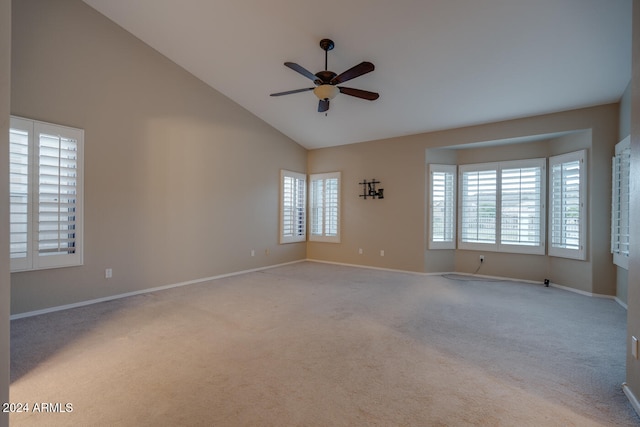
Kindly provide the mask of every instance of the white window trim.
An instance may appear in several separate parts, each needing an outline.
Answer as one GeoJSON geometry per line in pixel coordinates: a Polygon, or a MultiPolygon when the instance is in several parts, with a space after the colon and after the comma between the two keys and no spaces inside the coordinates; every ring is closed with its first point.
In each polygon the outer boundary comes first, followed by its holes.
{"type": "Polygon", "coordinates": [[[548,193],[549,201],[549,216],[548,239],[549,242],[548,255],[558,257],[582,260],[586,260],[586,252],[587,214],[587,179],[586,150],[580,150],[578,151],[555,156],[549,158],[549,189],[548,193]],[[579,249],[574,249],[558,247],[553,245],[553,212],[554,208],[553,201],[553,166],[559,164],[573,162],[579,160],[579,172],[580,176],[579,193],[580,202],[579,211],[580,224],[579,225],[579,249]]]}
{"type": "Polygon", "coordinates": [[[27,131],[29,140],[28,189],[28,227],[27,258],[11,258],[11,272],[25,271],[83,265],[83,192],[84,160],[83,156],[84,148],[84,130],[19,117],[11,116],[10,121],[10,128],[27,131]],[[73,254],[48,255],[44,256],[39,255],[38,240],[38,217],[36,213],[39,209],[39,200],[38,179],[39,169],[37,165],[39,154],[39,143],[38,136],[42,133],[67,137],[77,140],[76,162],[77,166],[76,176],[74,212],[75,222],[75,250],[73,254]]]}
{"type": "Polygon", "coordinates": [[[473,250],[541,255],[545,255],[545,221],[546,211],[545,207],[546,193],[546,158],[535,158],[531,159],[475,164],[460,165],[458,175],[458,202],[460,211],[458,215],[458,249],[473,250]],[[502,207],[502,171],[506,169],[528,168],[531,167],[541,167],[540,216],[539,244],[534,246],[501,243],[502,207]],[[495,238],[494,243],[485,243],[464,241],[462,232],[463,212],[464,207],[463,200],[464,195],[463,188],[464,183],[463,176],[465,172],[488,171],[496,170],[496,211],[495,238]]]}
{"type": "Polygon", "coordinates": [[[630,135],[615,145],[615,155],[612,160],[612,198],[611,249],[614,264],[624,269],[628,269],[629,259],[629,245],[628,241],[629,237],[630,216],[629,207],[630,185],[630,135]],[[626,240],[626,250],[621,250],[621,240],[626,240]],[[615,196],[619,194],[626,199],[624,203],[621,203],[620,199],[615,196]],[[621,234],[621,230],[626,233],[626,239],[621,234]]]}
{"type": "Polygon", "coordinates": [[[279,217],[280,229],[280,244],[302,242],[306,241],[306,230],[307,206],[306,193],[307,189],[306,174],[284,170],[280,170],[280,213],[279,217]],[[286,178],[292,178],[295,182],[302,181],[302,185],[300,186],[294,184],[293,195],[294,200],[300,200],[302,197],[302,203],[298,206],[292,206],[291,209],[302,209],[302,215],[294,215],[294,218],[285,218],[285,213],[287,209],[285,197],[285,182],[286,178]],[[294,232],[285,234],[285,220],[289,220],[295,223],[294,227],[294,232]],[[296,234],[295,229],[303,231],[296,234]],[[302,191],[302,195],[298,194],[298,191],[302,191]]]}
{"type": "Polygon", "coordinates": [[[341,227],[341,172],[332,172],[330,173],[309,174],[308,207],[308,213],[309,223],[308,240],[310,241],[317,242],[340,243],[341,227]],[[313,225],[315,220],[315,211],[314,206],[316,195],[314,194],[313,187],[314,181],[323,180],[327,180],[330,179],[337,179],[338,183],[337,190],[337,225],[336,235],[327,235],[324,226],[324,220],[327,213],[324,209],[322,215],[322,232],[319,234],[313,232],[313,225]]]}
{"type": "MultiPolygon", "coordinates": [[[[546,168],[547,162],[546,158],[531,159],[503,162],[501,164],[501,172],[506,169],[540,168],[540,183],[539,206],[540,212],[538,237],[539,241],[538,245],[531,245],[500,243],[498,248],[502,252],[506,252],[526,254],[543,255],[546,253],[546,186],[547,169],[546,168]]],[[[502,187],[499,196],[501,202],[502,200],[502,187]]],[[[502,177],[502,173],[499,177],[501,187],[502,177]]],[[[502,208],[500,202],[500,215],[502,215],[502,208]]],[[[500,223],[500,235],[502,235],[502,228],[500,223]]]]}
{"type": "MultiPolygon", "coordinates": [[[[18,258],[10,258],[10,268],[11,272],[33,270],[33,240],[32,236],[33,232],[33,193],[32,189],[34,180],[33,163],[34,150],[33,137],[33,121],[12,116],[10,118],[10,131],[17,130],[28,133],[27,151],[28,149],[27,170],[27,185],[26,212],[27,224],[26,237],[27,243],[26,256],[18,258]]],[[[10,227],[13,228],[13,220],[10,220],[10,227]]],[[[13,209],[10,203],[10,209],[13,209]]],[[[10,240],[13,241],[13,236],[10,240]]]]}
{"type": "MultiPolygon", "coordinates": [[[[429,249],[456,249],[457,217],[457,199],[456,195],[457,187],[457,165],[429,164],[429,182],[428,186],[429,190],[429,249]],[[451,240],[434,241],[434,234],[433,230],[435,217],[434,212],[434,178],[433,180],[434,173],[443,173],[451,176],[452,182],[452,189],[451,200],[445,200],[445,204],[451,203],[451,215],[448,219],[451,225],[451,231],[450,229],[451,240]]],[[[446,193],[444,198],[447,198],[446,193]]]]}
{"type": "Polygon", "coordinates": [[[498,225],[500,220],[498,207],[497,191],[496,187],[496,198],[495,202],[496,206],[496,233],[493,243],[485,243],[465,241],[463,232],[464,210],[464,174],[468,172],[473,172],[496,171],[496,182],[498,178],[499,163],[485,163],[481,164],[468,164],[459,166],[458,189],[458,204],[460,212],[458,216],[458,226],[459,230],[458,237],[458,248],[468,250],[479,250],[498,251],[498,246],[497,241],[498,235],[498,225]]]}

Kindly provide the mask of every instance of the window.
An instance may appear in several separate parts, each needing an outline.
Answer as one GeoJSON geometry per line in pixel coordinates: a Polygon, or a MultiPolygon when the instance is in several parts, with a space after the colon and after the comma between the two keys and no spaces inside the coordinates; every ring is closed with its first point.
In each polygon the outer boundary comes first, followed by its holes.
{"type": "Polygon", "coordinates": [[[615,146],[615,155],[612,162],[612,212],[611,235],[611,250],[615,264],[623,268],[628,269],[630,226],[630,216],[629,212],[630,202],[630,138],[629,136],[615,146]]]}
{"type": "Polygon", "coordinates": [[[429,164],[430,190],[430,230],[429,249],[455,249],[456,225],[456,165],[443,165],[429,164]]]}
{"type": "Polygon", "coordinates": [[[486,165],[466,165],[460,167],[461,175],[461,247],[468,249],[474,249],[476,244],[495,244],[497,231],[497,165],[488,164],[486,165]]]}
{"type": "Polygon", "coordinates": [[[545,158],[525,160],[460,166],[461,193],[460,198],[461,209],[459,222],[461,232],[459,244],[460,249],[471,249],[534,254],[544,254],[545,248],[544,234],[545,220],[544,210],[545,188],[545,158]]]}
{"type": "Polygon", "coordinates": [[[529,161],[511,162],[501,172],[501,245],[521,247],[520,252],[531,252],[525,248],[532,248],[531,253],[544,254],[544,231],[545,218],[544,205],[545,167],[546,161],[542,159],[529,161]]]}
{"type": "Polygon", "coordinates": [[[315,174],[310,175],[310,234],[309,241],[317,241],[340,243],[340,172],[333,173],[315,174]]]}
{"type": "Polygon", "coordinates": [[[20,271],[82,265],[82,206],[83,130],[15,117],[11,117],[10,130],[10,255],[12,271],[20,271]]]}
{"type": "Polygon", "coordinates": [[[281,198],[280,221],[280,243],[288,243],[306,241],[306,175],[281,169],[281,198]]]}
{"type": "Polygon", "coordinates": [[[550,205],[549,220],[550,224],[549,231],[549,255],[584,260],[585,256],[586,216],[585,204],[586,198],[586,184],[587,180],[585,162],[586,150],[579,151],[549,158],[550,178],[550,194],[549,201],[550,205]]]}

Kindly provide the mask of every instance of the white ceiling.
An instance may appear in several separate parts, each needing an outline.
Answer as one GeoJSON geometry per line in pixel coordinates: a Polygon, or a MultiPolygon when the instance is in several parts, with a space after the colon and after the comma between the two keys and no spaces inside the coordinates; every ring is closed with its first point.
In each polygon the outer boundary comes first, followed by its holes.
{"type": "Polygon", "coordinates": [[[631,77],[631,0],[321,0],[83,0],[181,66],[303,146],[311,149],[427,132],[579,108],[619,101],[631,77]],[[317,112],[317,99],[311,91],[274,98],[270,93],[314,86],[310,80],[282,65],[286,61],[295,62],[314,73],[324,69],[324,51],[318,46],[321,38],[331,38],[336,46],[329,54],[329,70],[339,73],[365,60],[375,63],[375,71],[347,82],[347,86],[381,93],[377,101],[367,101],[340,94],[332,101],[328,115],[317,112]]]}

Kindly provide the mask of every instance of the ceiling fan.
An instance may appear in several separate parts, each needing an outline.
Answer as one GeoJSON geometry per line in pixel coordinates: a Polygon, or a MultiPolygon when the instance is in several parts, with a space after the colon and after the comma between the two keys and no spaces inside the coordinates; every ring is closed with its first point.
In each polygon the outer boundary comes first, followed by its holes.
{"type": "Polygon", "coordinates": [[[344,94],[363,99],[372,101],[380,98],[378,93],[363,90],[340,86],[337,85],[370,72],[375,68],[373,64],[365,61],[339,74],[327,70],[327,65],[328,51],[333,49],[335,45],[333,41],[329,39],[321,39],[320,46],[325,52],[325,70],[314,74],[298,64],[291,62],[285,62],[284,65],[313,81],[316,86],[308,88],[299,89],[276,93],[272,93],[271,96],[280,96],[309,91],[313,91],[319,100],[318,108],[318,112],[325,112],[329,110],[329,103],[339,92],[344,94]]]}

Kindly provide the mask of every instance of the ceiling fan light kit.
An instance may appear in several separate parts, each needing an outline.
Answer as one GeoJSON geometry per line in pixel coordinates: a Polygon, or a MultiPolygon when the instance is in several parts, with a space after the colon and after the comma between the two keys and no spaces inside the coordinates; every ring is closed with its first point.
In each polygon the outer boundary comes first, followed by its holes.
{"type": "Polygon", "coordinates": [[[374,64],[365,61],[347,70],[339,75],[333,72],[328,70],[328,51],[333,49],[335,45],[333,41],[329,39],[321,39],[320,46],[325,52],[325,70],[314,74],[298,64],[291,62],[285,62],[284,65],[313,81],[316,87],[297,89],[283,92],[273,93],[270,96],[280,96],[309,91],[313,91],[316,96],[319,100],[318,107],[318,112],[328,112],[330,100],[334,99],[337,94],[341,93],[358,98],[372,101],[379,98],[379,94],[359,89],[349,88],[337,85],[375,70],[374,64]]]}
{"type": "Polygon", "coordinates": [[[332,99],[339,93],[339,89],[335,86],[328,84],[323,84],[316,87],[313,91],[316,96],[321,100],[328,100],[332,99]]]}

